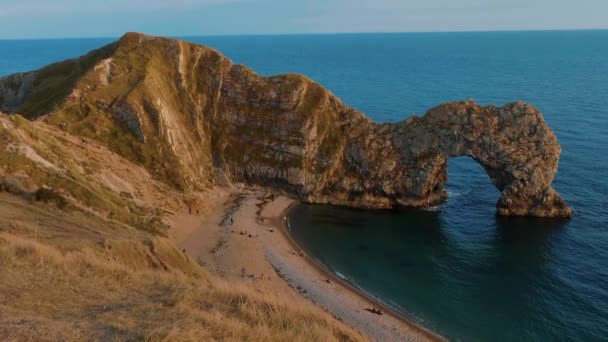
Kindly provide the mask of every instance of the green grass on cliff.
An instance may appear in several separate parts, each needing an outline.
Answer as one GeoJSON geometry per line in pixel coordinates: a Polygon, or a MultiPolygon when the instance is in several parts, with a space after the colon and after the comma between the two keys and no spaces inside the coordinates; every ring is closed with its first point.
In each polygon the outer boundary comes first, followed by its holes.
{"type": "Polygon", "coordinates": [[[158,213],[138,206],[130,200],[123,198],[95,180],[94,176],[86,174],[86,169],[74,161],[72,153],[66,146],[67,142],[62,140],[62,137],[41,131],[30,122],[17,115],[11,115],[10,120],[15,126],[6,128],[0,124],[0,175],[5,175],[13,183],[19,184],[23,190],[21,194],[26,198],[54,203],[64,207],[71,203],[74,209],[82,207],[94,210],[110,219],[147,231],[159,233],[164,231],[158,213]],[[45,167],[34,159],[18,152],[11,152],[11,147],[28,146],[34,153],[53,165],[45,167]],[[82,168],[85,173],[77,171],[82,168]]]}
{"type": "Polygon", "coordinates": [[[118,42],[91,53],[79,59],[52,65],[39,71],[34,93],[22,108],[29,118],[53,111],[47,120],[74,135],[89,137],[106,145],[113,151],[146,168],[155,178],[183,191],[205,188],[213,183],[213,167],[230,165],[232,170],[272,168],[285,176],[290,168],[305,169],[314,173],[323,173],[336,163],[346,142],[348,127],[342,126],[347,114],[326,89],[302,75],[294,74],[280,75],[267,78],[242,65],[234,65],[213,49],[168,39],[127,34],[118,42]],[[302,127],[313,120],[317,128],[317,155],[304,157],[279,151],[286,146],[303,146],[306,133],[302,127]],[[135,111],[145,139],[145,143],[128,127],[116,118],[117,107],[128,105],[135,111]],[[280,97],[274,101],[298,101],[294,113],[283,113],[283,109],[268,99],[268,94],[275,92],[280,97]],[[238,98],[226,100],[227,94],[220,94],[220,86],[232,82],[240,89],[238,98]],[[180,132],[167,133],[167,123],[162,120],[159,102],[180,132]],[[246,121],[238,123],[225,122],[222,117],[229,113],[239,113],[246,121]],[[110,68],[93,68],[103,59],[111,57],[110,68]],[[272,137],[272,130],[277,128],[287,133],[281,137],[272,137]],[[178,146],[173,140],[177,133],[181,139],[178,146]],[[283,145],[274,152],[267,146],[283,145]],[[320,160],[314,164],[306,159],[311,157],[320,160]],[[109,77],[109,84],[102,84],[105,77],[109,77]],[[51,96],[42,97],[45,91],[51,96]],[[189,165],[182,164],[188,159],[189,165]]]}
{"type": "Polygon", "coordinates": [[[120,41],[112,56],[110,85],[99,86],[99,73],[91,72],[78,82],[78,89],[92,89],[77,101],[66,100],[48,120],[75,135],[86,136],[101,142],[112,150],[145,167],[155,178],[183,191],[204,189],[212,183],[211,138],[208,134],[210,123],[211,100],[214,96],[205,77],[196,77],[195,73],[203,72],[199,68],[208,68],[219,61],[220,55],[211,49],[196,45],[180,44],[176,41],[159,38],[150,39],[136,35],[126,35],[120,41]],[[138,141],[136,134],[114,117],[115,108],[123,103],[137,112],[146,141],[138,141]],[[167,123],[162,118],[160,105],[164,108],[164,115],[170,117],[171,123],[182,127],[176,134],[190,145],[176,145],[168,135],[167,123]],[[180,46],[186,46],[181,53],[186,69],[183,76],[178,73],[180,46]],[[177,155],[173,148],[186,149],[189,156],[177,155]],[[191,161],[188,166],[180,163],[187,159],[191,161]],[[200,58],[204,61],[195,66],[200,58]],[[198,109],[199,104],[206,105],[198,109]]]}
{"type": "Polygon", "coordinates": [[[100,60],[108,57],[114,50],[117,44],[112,44],[93,51],[79,59],[69,60],[53,64],[38,70],[33,86],[33,90],[27,101],[21,106],[16,111],[28,118],[34,118],[48,113],[71,93],[78,80],[100,60]]]}

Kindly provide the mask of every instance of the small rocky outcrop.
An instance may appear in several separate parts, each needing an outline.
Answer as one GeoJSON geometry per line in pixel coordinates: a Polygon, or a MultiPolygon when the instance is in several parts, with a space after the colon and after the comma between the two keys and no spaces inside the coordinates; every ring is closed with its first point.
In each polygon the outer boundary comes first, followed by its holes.
{"type": "Polygon", "coordinates": [[[47,80],[38,72],[33,83],[15,82],[15,76],[0,80],[0,85],[10,83],[10,89],[30,89],[18,96],[0,97],[0,109],[11,112],[18,111],[31,119],[49,112],[45,120],[73,134],[89,137],[103,143],[116,152],[144,166],[157,178],[185,191],[207,187],[213,183],[241,181],[291,192],[310,203],[330,203],[361,208],[394,208],[402,206],[422,207],[432,205],[445,199],[444,185],[447,179],[447,161],[450,157],[469,156],[482,165],[501,194],[496,211],[501,215],[553,217],[570,217],[571,210],[551,186],[561,150],[556,137],[535,107],[519,102],[500,107],[476,105],[472,100],[439,105],[420,117],[414,116],[393,124],[373,123],[361,113],[344,104],[330,92],[302,75],[259,76],[245,66],[237,65],[213,49],[176,40],[129,33],[116,42],[76,60],[45,68],[43,74],[55,75],[54,84],[64,91],[55,94],[52,102],[40,100],[41,87],[47,80]],[[70,65],[77,69],[61,83],[56,80],[70,65]]]}
{"type": "Polygon", "coordinates": [[[19,105],[23,103],[28,96],[30,95],[36,75],[35,71],[28,73],[22,73],[14,74],[4,78],[0,78],[0,111],[9,112],[13,112],[17,109],[19,105]]]}

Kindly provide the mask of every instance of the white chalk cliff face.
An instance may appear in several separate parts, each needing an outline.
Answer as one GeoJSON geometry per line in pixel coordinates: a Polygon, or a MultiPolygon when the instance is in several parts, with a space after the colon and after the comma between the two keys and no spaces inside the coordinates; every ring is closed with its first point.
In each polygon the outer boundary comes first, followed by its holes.
{"type": "Polygon", "coordinates": [[[402,206],[429,206],[445,199],[444,185],[447,179],[447,158],[459,156],[470,156],[482,165],[501,194],[496,211],[501,215],[553,217],[571,217],[571,210],[551,186],[558,164],[561,149],[556,137],[536,108],[520,102],[499,107],[478,105],[471,101],[444,104],[430,110],[422,117],[412,117],[394,124],[373,123],[361,113],[349,107],[320,85],[301,75],[260,76],[244,66],[236,65],[213,49],[176,40],[129,33],[115,43],[77,59],[49,66],[38,71],[0,79],[0,109],[33,118],[43,116],[45,120],[72,134],[95,139],[121,155],[146,167],[156,178],[185,191],[207,187],[214,183],[246,182],[291,192],[307,202],[336,204],[362,208],[394,208],[402,206]]]}

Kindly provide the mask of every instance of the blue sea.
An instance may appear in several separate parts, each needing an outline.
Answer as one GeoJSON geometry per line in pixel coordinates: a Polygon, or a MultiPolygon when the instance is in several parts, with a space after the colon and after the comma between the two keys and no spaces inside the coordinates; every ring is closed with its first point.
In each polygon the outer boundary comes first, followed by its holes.
{"type": "MultiPolygon", "coordinates": [[[[474,341],[599,341],[608,339],[608,31],[553,31],[549,32],[490,32],[262,36],[185,37],[191,41],[215,47],[236,62],[245,64],[264,75],[292,72],[305,74],[327,87],[346,102],[378,122],[403,120],[413,113],[420,114],[442,102],[472,98],[481,104],[500,104],[521,99],[537,106],[557,135],[563,149],[554,187],[575,211],[570,221],[526,218],[500,218],[495,215],[495,204],[499,195],[482,168],[467,156],[449,160],[448,201],[430,209],[393,212],[367,212],[320,205],[299,205],[289,214],[290,234],[311,256],[364,291],[451,340],[474,341]]],[[[78,56],[114,39],[0,41],[0,75],[37,68],[49,63],[78,56]]]]}

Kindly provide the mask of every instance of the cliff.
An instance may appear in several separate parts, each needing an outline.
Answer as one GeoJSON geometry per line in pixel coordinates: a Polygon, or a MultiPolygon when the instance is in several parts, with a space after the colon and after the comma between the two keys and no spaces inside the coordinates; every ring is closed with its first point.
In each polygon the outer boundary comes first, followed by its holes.
{"type": "Polygon", "coordinates": [[[184,191],[203,189],[215,183],[247,182],[291,192],[307,202],[336,204],[362,208],[395,208],[401,206],[429,206],[445,199],[444,185],[447,179],[447,158],[469,155],[482,165],[502,195],[497,204],[497,214],[549,217],[570,217],[571,210],[551,186],[561,150],[556,137],[535,107],[519,102],[499,107],[478,105],[471,101],[444,104],[430,110],[422,117],[414,116],[394,124],[375,124],[318,84],[301,75],[259,76],[245,66],[237,65],[213,49],[177,40],[129,33],[116,42],[75,60],[54,64],[37,71],[0,78],[0,110],[47,122],[73,135],[92,139],[132,162],[142,165],[158,180],[184,191]]]}

